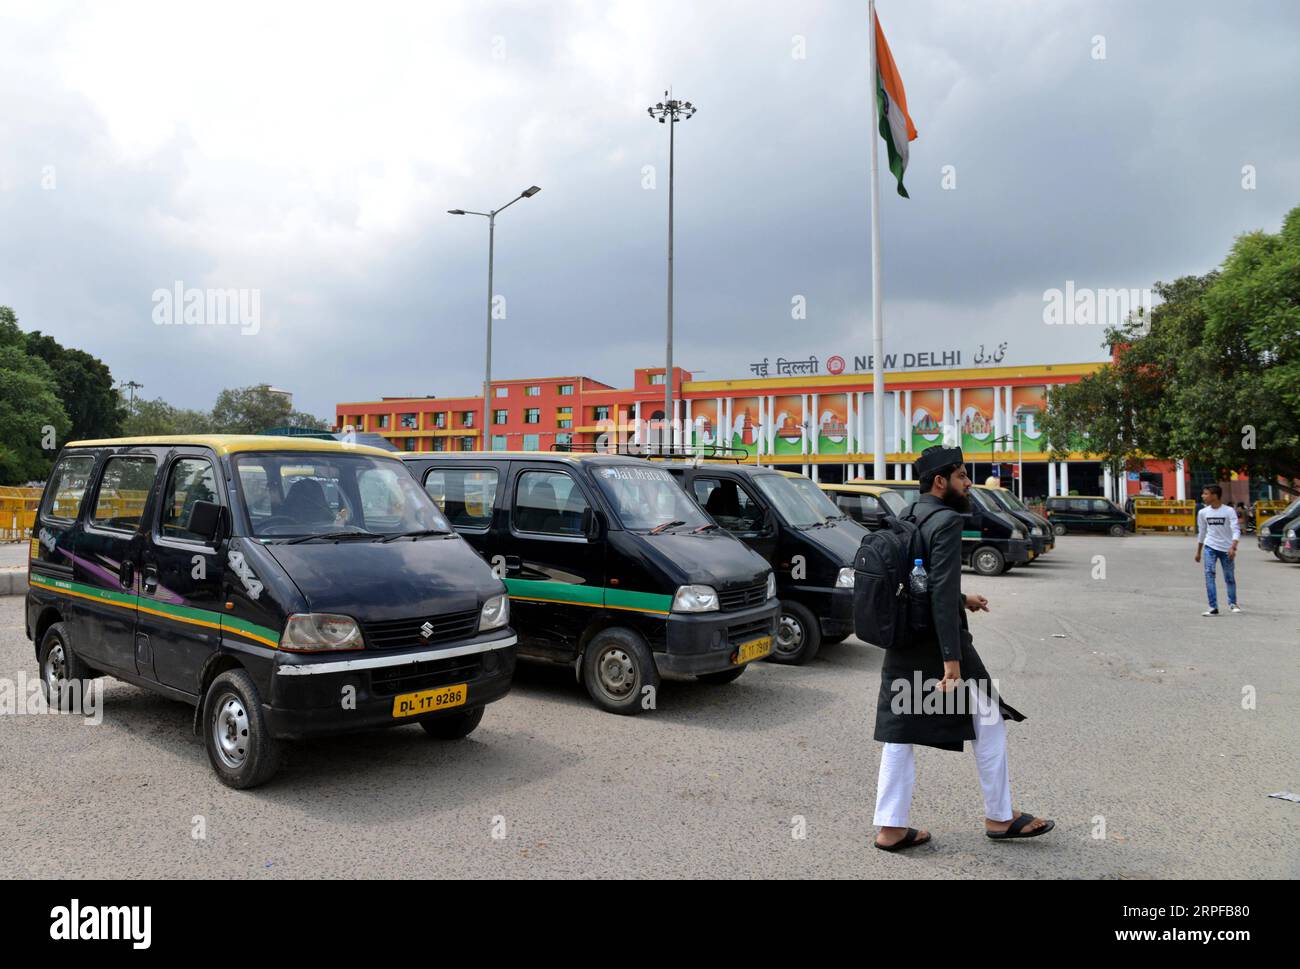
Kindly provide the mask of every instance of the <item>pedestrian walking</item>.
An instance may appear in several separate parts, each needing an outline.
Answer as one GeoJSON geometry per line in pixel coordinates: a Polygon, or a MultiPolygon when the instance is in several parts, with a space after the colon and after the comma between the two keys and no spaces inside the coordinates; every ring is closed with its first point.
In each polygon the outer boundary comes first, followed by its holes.
{"type": "Polygon", "coordinates": [[[1198,542],[1195,557],[1197,563],[1202,562],[1204,550],[1204,571],[1209,609],[1202,613],[1202,617],[1215,617],[1219,615],[1217,596],[1217,564],[1222,563],[1229,608],[1232,613],[1242,613],[1237,601],[1237,588],[1235,578],[1235,561],[1241,530],[1237,511],[1222,503],[1222,488],[1215,483],[1204,487],[1202,493],[1203,506],[1198,513],[1198,542]]]}
{"type": "Polygon", "coordinates": [[[930,833],[909,826],[915,771],[914,744],[961,752],[970,740],[983,792],[986,835],[997,840],[1035,837],[1051,831],[1055,823],[1012,808],[1005,728],[1005,720],[1022,721],[1026,717],[1003,702],[972,643],[965,612],[989,611],[985,597],[961,593],[963,515],[970,512],[969,490],[972,486],[960,448],[938,445],[923,450],[917,465],[921,496],[910,510],[919,531],[933,629],[901,648],[885,651],[873,738],[884,743],[880,764],[874,823],[880,828],[874,843],[880,850],[897,851],[929,842],[930,833]]]}

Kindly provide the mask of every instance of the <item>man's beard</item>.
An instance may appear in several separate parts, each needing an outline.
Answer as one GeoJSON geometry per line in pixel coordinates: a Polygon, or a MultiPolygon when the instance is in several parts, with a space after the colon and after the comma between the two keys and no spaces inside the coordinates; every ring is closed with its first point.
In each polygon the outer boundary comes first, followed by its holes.
{"type": "Polygon", "coordinates": [[[949,485],[942,499],[943,503],[948,507],[962,514],[969,514],[972,510],[969,496],[963,495],[959,495],[955,488],[949,485]]]}

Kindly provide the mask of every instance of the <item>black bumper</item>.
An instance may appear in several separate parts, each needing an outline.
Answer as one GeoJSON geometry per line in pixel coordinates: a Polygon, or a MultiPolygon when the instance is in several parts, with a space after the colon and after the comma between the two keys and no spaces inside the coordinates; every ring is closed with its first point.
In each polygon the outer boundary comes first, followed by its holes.
{"type": "Polygon", "coordinates": [[[1260,550],[1270,553],[1274,552],[1280,548],[1281,542],[1280,536],[1273,535],[1265,536],[1261,535],[1257,537],[1257,545],[1260,550]]]}
{"type": "Polygon", "coordinates": [[[853,588],[810,586],[794,586],[791,591],[782,593],[782,597],[795,601],[805,606],[818,618],[821,631],[824,636],[849,635],[853,633],[853,588]]]}
{"type": "MultiPolygon", "coordinates": [[[[516,649],[512,636],[505,640],[509,645],[447,658],[417,658],[401,664],[300,674],[285,672],[294,666],[277,666],[273,674],[269,701],[262,706],[271,736],[284,739],[320,736],[412,723],[465,712],[502,698],[509,691],[516,662],[516,649]],[[459,684],[467,685],[465,702],[449,709],[407,716],[393,716],[397,696],[459,684]]],[[[372,654],[352,654],[365,660],[372,654]]],[[[301,664],[297,669],[309,669],[311,664],[301,664]]]]}
{"type": "Polygon", "coordinates": [[[1008,563],[1015,565],[1027,564],[1030,560],[1030,544],[1029,540],[1009,539],[1004,541],[983,542],[980,544],[990,544],[999,548],[1008,563]]]}
{"type": "Polygon", "coordinates": [[[666,621],[664,648],[653,653],[659,674],[691,676],[723,671],[734,666],[738,647],[742,644],[763,637],[774,637],[779,606],[774,598],[761,606],[743,610],[694,614],[671,614],[666,621]]]}

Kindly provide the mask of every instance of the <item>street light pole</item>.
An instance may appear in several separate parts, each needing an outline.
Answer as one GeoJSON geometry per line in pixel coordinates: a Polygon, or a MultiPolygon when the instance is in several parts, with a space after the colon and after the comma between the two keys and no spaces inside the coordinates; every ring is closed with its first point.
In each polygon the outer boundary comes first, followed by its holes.
{"type": "Polygon", "coordinates": [[[675,124],[692,117],[697,109],[691,102],[673,100],[666,90],[665,101],[647,109],[649,116],[662,124],[669,123],[670,137],[670,168],[668,214],[667,281],[667,315],[664,419],[668,432],[668,442],[671,449],[674,424],[673,393],[673,321],[674,299],[674,187],[675,165],[675,124]]]}
{"type": "Polygon", "coordinates": [[[521,199],[530,198],[540,192],[540,187],[534,185],[526,189],[508,203],[488,212],[458,209],[447,210],[450,215],[477,215],[489,218],[489,247],[486,334],[483,424],[480,438],[482,451],[490,450],[491,412],[492,315],[494,256],[495,216],[521,199]]]}

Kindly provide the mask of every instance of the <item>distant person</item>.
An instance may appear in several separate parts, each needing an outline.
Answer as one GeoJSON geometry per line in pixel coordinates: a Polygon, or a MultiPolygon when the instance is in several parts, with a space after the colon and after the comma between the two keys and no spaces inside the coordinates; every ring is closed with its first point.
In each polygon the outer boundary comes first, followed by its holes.
{"type": "Polygon", "coordinates": [[[1198,513],[1198,540],[1195,561],[1200,564],[1204,548],[1204,568],[1209,609],[1203,613],[1204,618],[1218,616],[1216,568],[1217,563],[1222,562],[1230,612],[1235,613],[1243,612],[1237,603],[1237,589],[1235,579],[1235,558],[1241,531],[1236,511],[1222,503],[1222,489],[1218,484],[1205,485],[1202,494],[1203,506],[1198,513]]]}
{"type": "Polygon", "coordinates": [[[874,823],[879,827],[874,846],[892,852],[928,843],[931,834],[909,826],[915,771],[914,744],[961,752],[970,740],[983,792],[986,836],[998,840],[1036,837],[1052,830],[1054,822],[1012,809],[1004,717],[1020,722],[1025,716],[1003,703],[972,642],[964,611],[988,611],[988,602],[983,596],[961,594],[963,516],[971,510],[968,494],[972,486],[960,448],[938,445],[923,450],[916,465],[921,493],[910,512],[919,528],[933,628],[906,646],[885,651],[873,738],[884,743],[880,765],[874,823]]]}

